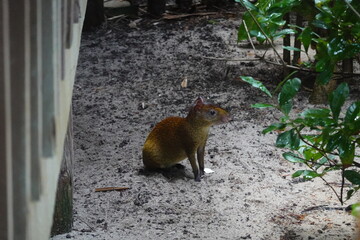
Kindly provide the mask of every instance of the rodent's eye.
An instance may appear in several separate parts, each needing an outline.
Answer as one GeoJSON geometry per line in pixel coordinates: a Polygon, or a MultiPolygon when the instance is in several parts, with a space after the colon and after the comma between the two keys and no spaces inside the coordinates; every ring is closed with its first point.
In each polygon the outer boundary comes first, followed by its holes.
{"type": "Polygon", "coordinates": [[[211,108],[210,113],[212,116],[216,115],[216,111],[212,109],[211,108]]]}

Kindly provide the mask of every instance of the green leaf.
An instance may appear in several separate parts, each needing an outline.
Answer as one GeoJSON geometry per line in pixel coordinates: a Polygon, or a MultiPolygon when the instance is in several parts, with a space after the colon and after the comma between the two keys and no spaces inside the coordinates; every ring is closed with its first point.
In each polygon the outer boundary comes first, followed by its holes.
{"type": "Polygon", "coordinates": [[[291,131],[287,131],[282,133],[278,135],[276,142],[276,147],[283,148],[285,148],[286,147],[291,149],[294,150],[298,149],[300,144],[300,139],[298,135],[294,129],[289,130],[291,131]]]}
{"type": "Polygon", "coordinates": [[[253,87],[258,88],[269,96],[272,97],[271,93],[269,91],[263,84],[263,83],[248,76],[241,76],[241,79],[246,82],[252,85],[253,87]]]}
{"type": "Polygon", "coordinates": [[[288,115],[289,114],[291,110],[293,105],[292,104],[292,100],[287,101],[289,102],[284,102],[280,107],[282,111],[285,115],[288,115]]]}
{"type": "Polygon", "coordinates": [[[331,167],[326,167],[322,173],[323,176],[324,174],[332,171],[337,171],[341,169],[339,166],[335,166],[331,167]]]}
{"type": "Polygon", "coordinates": [[[329,28],[334,27],[333,25],[336,20],[336,19],[333,13],[332,12],[330,7],[326,6],[322,6],[322,7],[317,8],[320,12],[315,16],[316,20],[321,22],[327,25],[328,27],[329,28]]]}
{"type": "Polygon", "coordinates": [[[321,158],[323,155],[316,150],[317,149],[311,148],[306,148],[303,152],[303,154],[306,160],[310,160],[315,161],[321,158]]]}
{"type": "Polygon", "coordinates": [[[353,103],[352,103],[348,109],[347,110],[344,120],[345,131],[350,135],[352,135],[358,133],[360,130],[360,101],[358,101],[353,103]]]}
{"type": "Polygon", "coordinates": [[[355,189],[351,189],[347,191],[346,201],[347,200],[349,200],[351,198],[355,191],[353,190],[355,189]]]}
{"type": "Polygon", "coordinates": [[[345,170],[344,172],[344,176],[347,180],[353,184],[358,185],[360,185],[360,175],[357,171],[351,170],[345,170]]]}
{"type": "Polygon", "coordinates": [[[300,115],[305,118],[325,118],[329,117],[330,113],[330,110],[328,109],[323,108],[321,109],[308,109],[302,112],[300,115]]]}
{"type": "Polygon", "coordinates": [[[296,171],[296,172],[292,174],[292,178],[300,177],[303,173],[305,170],[300,170],[296,171]]]}
{"type": "Polygon", "coordinates": [[[262,108],[277,107],[271,104],[261,103],[257,103],[252,105],[251,106],[251,107],[256,108],[262,108]]]}
{"type": "Polygon", "coordinates": [[[261,0],[263,1],[258,1],[256,4],[257,6],[260,10],[265,12],[269,10],[269,8],[271,8],[272,7],[274,2],[272,1],[274,0],[261,0]]]}
{"type": "Polygon", "coordinates": [[[304,47],[306,52],[307,52],[309,47],[311,43],[312,37],[312,31],[310,27],[306,27],[301,33],[299,36],[299,38],[301,41],[304,47]]]}
{"type": "Polygon", "coordinates": [[[281,29],[283,30],[279,31],[272,35],[272,37],[281,37],[285,35],[291,34],[295,34],[296,32],[295,30],[291,29],[281,29]]]}
{"type": "Polygon", "coordinates": [[[332,38],[327,45],[327,50],[328,54],[333,61],[339,61],[345,59],[350,58],[356,55],[360,50],[360,44],[358,43],[352,43],[346,40],[345,40],[343,36],[337,36],[339,37],[332,38]]]}
{"type": "Polygon", "coordinates": [[[287,147],[289,144],[291,140],[291,132],[289,131],[285,131],[287,132],[284,132],[278,135],[276,142],[276,147],[283,148],[287,147]]]}
{"type": "Polygon", "coordinates": [[[345,101],[349,95],[349,88],[347,84],[345,83],[341,83],[337,88],[337,89],[332,92],[329,96],[329,102],[331,110],[333,114],[334,119],[337,120],[339,116],[341,109],[345,101]]]}
{"type": "Polygon", "coordinates": [[[312,25],[318,28],[324,29],[328,29],[331,28],[330,25],[321,20],[314,20],[313,22],[312,20],[312,25]]]}
{"type": "Polygon", "coordinates": [[[295,47],[289,46],[282,46],[284,50],[285,49],[291,51],[299,51],[299,52],[303,50],[300,49],[295,47]]]}
{"type": "Polygon", "coordinates": [[[302,2],[298,0],[285,0],[277,1],[271,0],[269,1],[273,2],[272,9],[274,9],[274,8],[278,11],[284,14],[291,10],[291,8],[292,8],[299,5],[302,2]]]}
{"type": "Polygon", "coordinates": [[[325,149],[327,153],[328,152],[332,152],[334,149],[338,148],[339,145],[341,141],[342,136],[340,132],[333,134],[328,137],[328,141],[325,149]]]}
{"type": "Polygon", "coordinates": [[[317,75],[316,80],[316,82],[322,84],[320,85],[324,85],[327,84],[330,80],[333,74],[333,71],[334,65],[326,65],[326,69],[325,69],[317,75]]]}
{"type": "Polygon", "coordinates": [[[290,119],[289,116],[281,116],[280,118],[280,122],[285,123],[290,119]]]}
{"type": "Polygon", "coordinates": [[[304,28],[293,24],[287,24],[288,27],[296,28],[300,30],[304,30],[304,28]]]}
{"type": "Polygon", "coordinates": [[[355,143],[350,143],[352,142],[348,139],[344,140],[344,138],[342,138],[342,140],[339,145],[338,149],[339,153],[339,156],[343,165],[348,166],[352,164],[354,159],[355,153],[355,143]]]}
{"type": "Polygon", "coordinates": [[[303,175],[304,179],[306,180],[310,180],[317,177],[322,176],[315,171],[305,170],[302,175],[303,175]]]}
{"type": "Polygon", "coordinates": [[[278,100],[280,108],[285,115],[288,115],[292,107],[292,98],[296,95],[300,88],[301,82],[301,80],[297,78],[294,78],[287,81],[286,81],[281,90],[281,91],[278,96],[278,100]]]}
{"type": "Polygon", "coordinates": [[[245,7],[249,10],[253,10],[257,11],[258,9],[257,7],[247,0],[235,0],[235,2],[242,3],[243,3],[245,7]]]}
{"type": "Polygon", "coordinates": [[[304,119],[302,118],[297,118],[291,122],[295,123],[293,124],[303,124],[304,123],[304,119]]]}
{"type": "Polygon", "coordinates": [[[304,159],[295,154],[291,152],[285,152],[287,153],[283,153],[283,157],[290,162],[295,163],[304,163],[305,161],[304,159]]]}
{"type": "Polygon", "coordinates": [[[266,40],[266,38],[264,34],[259,30],[250,30],[249,32],[251,36],[256,37],[259,42],[262,43],[266,40]]]}
{"type": "Polygon", "coordinates": [[[360,116],[360,101],[359,101],[352,103],[348,109],[347,110],[344,120],[345,123],[350,123],[354,121],[355,121],[356,118],[360,116]]]}
{"type": "Polygon", "coordinates": [[[246,12],[243,16],[241,25],[240,26],[238,30],[238,37],[237,41],[246,40],[248,39],[248,37],[244,24],[245,22],[248,29],[249,30],[254,29],[258,29],[257,25],[256,24],[249,13],[246,12]]]}
{"type": "Polygon", "coordinates": [[[315,70],[318,72],[322,72],[323,71],[327,68],[330,63],[330,60],[326,58],[320,58],[317,62],[315,66],[315,70]]]}
{"type": "MultiPolygon", "coordinates": [[[[357,218],[358,220],[360,217],[360,204],[359,202],[351,205],[352,209],[352,210],[351,214],[357,218]]],[[[351,195],[359,189],[358,187],[352,190],[348,190],[350,191],[354,191],[349,194],[349,192],[348,195],[350,195],[351,198],[351,195]]]]}
{"type": "Polygon", "coordinates": [[[329,0],[315,0],[315,4],[319,7],[324,4],[329,2],[329,0]]]}
{"type": "MultiPolygon", "coordinates": [[[[324,165],[324,164],[328,163],[328,159],[326,157],[322,157],[317,163],[315,167],[317,169],[324,165]]],[[[326,169],[324,169],[323,173],[325,173],[329,171],[332,171],[332,169],[328,168],[326,169]]]]}
{"type": "Polygon", "coordinates": [[[273,124],[269,126],[261,132],[264,134],[265,134],[272,131],[277,130],[285,129],[286,125],[287,124],[281,123],[277,123],[273,124]]]}

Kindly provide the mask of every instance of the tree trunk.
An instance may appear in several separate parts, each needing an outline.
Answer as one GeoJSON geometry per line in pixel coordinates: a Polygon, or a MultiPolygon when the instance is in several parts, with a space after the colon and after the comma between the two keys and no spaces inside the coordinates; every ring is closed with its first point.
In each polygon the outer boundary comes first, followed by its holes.
{"type": "Polygon", "coordinates": [[[85,17],[83,25],[83,30],[86,31],[93,29],[95,27],[99,26],[105,21],[104,8],[104,0],[88,0],[86,10],[85,17]]]}
{"type": "MultiPolygon", "coordinates": [[[[342,72],[344,73],[348,73],[352,74],[353,72],[353,59],[351,58],[349,59],[344,59],[342,62],[342,72]]],[[[346,77],[347,81],[350,82],[353,80],[351,77],[346,77]]]]}
{"type": "MultiPolygon", "coordinates": [[[[293,61],[291,62],[295,65],[300,63],[298,62],[301,61],[301,52],[297,51],[294,51],[293,61]]],[[[301,49],[301,42],[298,38],[300,34],[300,32],[298,32],[295,34],[294,47],[297,48],[301,49]]],[[[296,17],[296,25],[302,27],[303,19],[303,17],[299,14],[297,12],[296,17]]]]}
{"type": "Polygon", "coordinates": [[[176,0],[176,3],[178,7],[181,12],[192,12],[194,9],[192,5],[192,0],[176,0]]]}
{"type": "MultiPolygon", "coordinates": [[[[286,64],[290,64],[291,55],[289,50],[285,49],[283,49],[283,59],[286,64]]],[[[290,35],[286,34],[283,40],[283,46],[291,46],[290,35]]],[[[284,78],[289,75],[289,69],[285,67],[284,66],[283,73],[283,78],[284,78]]],[[[287,25],[288,24],[290,23],[290,14],[288,13],[284,16],[284,21],[285,19],[287,25]]]]}
{"type": "MultiPolygon", "coordinates": [[[[283,60],[288,64],[290,64],[290,51],[286,49],[283,49],[283,60]]],[[[288,47],[291,46],[290,35],[288,34],[286,35],[285,36],[283,40],[283,45],[288,47]]],[[[290,15],[288,12],[284,17],[285,22],[286,20],[286,25],[290,23],[290,15]]]]}
{"type": "Polygon", "coordinates": [[[74,153],[73,152],[73,134],[72,115],[72,111],[70,111],[67,133],[65,138],[63,158],[59,176],[56,197],[56,203],[54,213],[52,230],[51,231],[51,235],[63,234],[71,231],[73,223],[73,216],[72,212],[73,208],[73,186],[72,174],[74,153]]]}
{"type": "Polygon", "coordinates": [[[207,8],[215,8],[217,10],[222,9],[226,6],[234,3],[234,1],[232,0],[202,0],[201,3],[202,4],[207,6],[207,8]]]}
{"type": "Polygon", "coordinates": [[[322,85],[315,82],[313,89],[313,91],[309,99],[309,102],[313,104],[326,104],[328,101],[328,97],[331,92],[336,89],[337,83],[336,79],[332,78],[332,80],[331,78],[328,84],[322,85]]]}
{"type": "Polygon", "coordinates": [[[147,5],[148,9],[147,10],[150,15],[157,18],[162,16],[162,15],[165,11],[166,4],[166,0],[149,0],[147,1],[147,5]]]}

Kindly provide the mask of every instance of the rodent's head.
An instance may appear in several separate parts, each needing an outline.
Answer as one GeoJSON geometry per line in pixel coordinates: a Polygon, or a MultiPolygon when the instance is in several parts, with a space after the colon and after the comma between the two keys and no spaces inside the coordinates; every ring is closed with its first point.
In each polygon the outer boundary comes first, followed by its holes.
{"type": "Polygon", "coordinates": [[[203,98],[199,97],[195,102],[191,109],[190,110],[188,117],[189,118],[198,123],[209,126],[228,122],[230,119],[230,114],[225,110],[217,106],[210,104],[204,102],[203,98]]]}

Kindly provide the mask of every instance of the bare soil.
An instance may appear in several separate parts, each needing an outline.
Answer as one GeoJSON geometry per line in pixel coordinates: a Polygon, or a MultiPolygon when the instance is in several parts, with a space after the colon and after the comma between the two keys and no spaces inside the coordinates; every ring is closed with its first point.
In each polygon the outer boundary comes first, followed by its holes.
{"type": "MultiPolygon", "coordinates": [[[[276,134],[263,135],[261,131],[276,120],[280,114],[274,110],[262,110],[250,108],[251,104],[268,101],[267,96],[238,79],[242,75],[249,75],[264,82],[271,90],[282,77],[282,68],[259,61],[224,61],[223,59],[254,58],[254,53],[249,44],[238,44],[236,38],[241,16],[228,12],[215,15],[156,21],[144,18],[140,20],[125,18],[109,22],[99,29],[83,35],[73,97],[75,158],[74,169],[74,224],[72,232],[53,237],[54,240],[69,239],[253,239],[351,239],[355,232],[355,223],[353,217],[344,211],[331,207],[340,207],[337,198],[320,179],[308,182],[292,179],[291,174],[304,166],[291,164],[282,158],[283,149],[276,149],[274,145],[276,134]],[[171,170],[166,174],[156,173],[144,175],[141,154],[143,144],[149,132],[156,123],[169,116],[185,116],[188,108],[199,95],[229,110],[234,120],[230,123],[213,127],[208,141],[204,165],[215,172],[205,175],[201,182],[195,182],[189,162],[183,160],[184,170],[171,170]],[[124,191],[94,192],[99,187],[130,187],[124,191]],[[186,77],[189,84],[184,88],[181,84],[186,77]]],[[[308,107],[308,91],[302,90],[295,100],[295,113],[308,107]]],[[[268,58],[275,59],[272,50],[264,48],[260,51],[268,50],[268,58]]],[[[337,176],[329,180],[336,186],[337,176]]],[[[353,92],[353,98],[360,92],[353,92]]]]}

